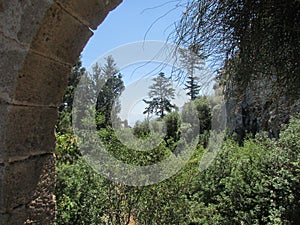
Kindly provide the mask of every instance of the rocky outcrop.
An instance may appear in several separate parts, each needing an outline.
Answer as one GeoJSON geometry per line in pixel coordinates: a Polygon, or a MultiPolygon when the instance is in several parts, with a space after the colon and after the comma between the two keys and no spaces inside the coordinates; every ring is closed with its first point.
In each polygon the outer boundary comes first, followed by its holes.
{"type": "Polygon", "coordinates": [[[245,86],[242,85],[237,82],[230,80],[227,81],[225,87],[225,94],[227,114],[228,116],[227,121],[227,125],[232,135],[235,131],[240,144],[248,133],[254,135],[259,132],[266,131],[270,138],[278,138],[283,125],[289,122],[289,118],[297,113],[300,113],[300,89],[298,85],[289,86],[284,83],[279,82],[275,75],[270,79],[264,76],[260,76],[251,81],[245,86]]]}

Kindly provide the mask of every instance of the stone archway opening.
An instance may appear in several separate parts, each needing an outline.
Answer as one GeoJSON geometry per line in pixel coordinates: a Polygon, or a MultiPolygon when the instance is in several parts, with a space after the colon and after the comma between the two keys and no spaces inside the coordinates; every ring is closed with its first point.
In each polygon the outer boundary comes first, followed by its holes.
{"type": "Polygon", "coordinates": [[[0,7],[0,124],[1,128],[0,133],[0,225],[29,224],[55,224],[55,201],[53,193],[55,186],[55,159],[53,153],[55,145],[54,128],[57,117],[57,110],[67,84],[67,78],[72,66],[96,28],[105,18],[109,12],[120,4],[122,0],[88,0],[84,1],[78,0],[0,0],[0,7]]]}

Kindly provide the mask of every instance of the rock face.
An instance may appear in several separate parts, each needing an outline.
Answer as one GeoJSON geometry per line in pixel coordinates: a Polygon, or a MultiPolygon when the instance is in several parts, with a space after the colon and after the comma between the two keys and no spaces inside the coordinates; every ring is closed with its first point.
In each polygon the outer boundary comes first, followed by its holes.
{"type": "Polygon", "coordinates": [[[300,113],[300,90],[299,85],[293,85],[293,87],[280,83],[275,76],[271,79],[261,76],[248,83],[245,88],[241,88],[242,86],[236,82],[228,80],[225,86],[226,109],[228,117],[227,124],[231,133],[236,133],[237,137],[240,142],[244,139],[247,133],[255,134],[262,131],[266,131],[270,138],[278,138],[280,130],[284,124],[288,123],[290,116],[300,113]]]}
{"type": "Polygon", "coordinates": [[[37,224],[55,224],[55,199],[53,194],[55,185],[55,158],[52,152],[55,146],[54,127],[56,123],[57,111],[67,84],[67,78],[73,64],[98,25],[102,22],[109,12],[122,2],[119,0],[28,0],[24,1],[18,0],[1,0],[0,6],[0,128],[0,225],[37,224]]]}

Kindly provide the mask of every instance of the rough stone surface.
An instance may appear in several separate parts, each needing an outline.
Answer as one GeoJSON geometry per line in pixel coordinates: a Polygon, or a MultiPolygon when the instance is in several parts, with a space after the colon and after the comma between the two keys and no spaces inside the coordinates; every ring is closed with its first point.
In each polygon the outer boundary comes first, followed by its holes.
{"type": "Polygon", "coordinates": [[[57,4],[53,4],[48,10],[38,31],[31,44],[31,48],[35,51],[39,52],[53,58],[57,59],[62,62],[73,64],[75,62],[86,43],[93,34],[88,27],[84,25],[77,20],[65,11],[57,4]]]}
{"type": "MultiPolygon", "coordinates": [[[[5,211],[4,203],[3,200],[3,187],[4,171],[4,164],[0,164],[0,217],[5,211]]],[[[0,218],[0,225],[1,223],[1,216],[0,218]]]]}
{"type": "Polygon", "coordinates": [[[13,41],[6,38],[0,34],[0,75],[1,73],[0,80],[0,101],[10,102],[14,93],[15,89],[15,83],[18,72],[22,67],[24,61],[28,51],[28,49],[24,48],[13,41]]]}
{"type": "MultiPolygon", "coordinates": [[[[5,161],[5,156],[4,158],[5,153],[4,152],[6,151],[4,141],[6,138],[6,133],[5,128],[7,123],[6,122],[6,118],[5,111],[4,109],[5,105],[0,104],[0,127],[1,125],[0,134],[0,167],[2,170],[2,165],[3,165],[5,161]]],[[[0,187],[0,200],[1,201],[1,191],[2,189],[0,187]]],[[[2,206],[1,202],[0,202],[0,207],[2,206]]],[[[2,183],[3,182],[0,182],[0,186],[2,183]]],[[[1,178],[1,173],[0,175],[0,180],[1,178]]],[[[1,208],[0,211],[1,213],[1,208]]]]}
{"type": "Polygon", "coordinates": [[[65,91],[65,87],[67,84],[67,78],[66,74],[71,74],[71,67],[66,65],[61,64],[36,54],[30,52],[27,56],[23,64],[23,67],[20,71],[17,78],[15,95],[13,101],[21,104],[38,105],[59,106],[61,103],[63,95],[65,91]]]}
{"type": "Polygon", "coordinates": [[[37,157],[33,157],[20,162],[11,163],[5,166],[4,170],[3,189],[4,196],[3,197],[3,205],[5,208],[5,213],[7,218],[10,223],[8,224],[53,224],[55,219],[55,207],[53,194],[55,187],[54,183],[55,177],[55,159],[52,153],[37,157]]]}
{"type": "Polygon", "coordinates": [[[0,0],[0,128],[0,225],[22,225],[26,224],[45,225],[55,224],[55,202],[53,193],[55,188],[55,159],[52,152],[55,146],[54,127],[56,123],[57,111],[56,107],[60,103],[71,67],[78,57],[84,46],[93,33],[90,28],[95,29],[109,11],[116,7],[120,0],[55,0],[0,0]]]}
{"type": "Polygon", "coordinates": [[[230,131],[237,133],[237,137],[240,142],[240,144],[245,137],[246,133],[250,133],[254,135],[259,132],[266,131],[270,138],[279,138],[279,133],[283,125],[288,123],[290,116],[300,113],[300,90],[295,90],[296,95],[292,96],[287,94],[288,92],[288,86],[279,85],[276,81],[276,79],[269,79],[262,76],[250,82],[246,88],[241,90],[239,86],[230,81],[226,85],[225,93],[227,116],[227,125],[230,131]],[[273,88],[277,86],[277,89],[273,88]]]}
{"type": "Polygon", "coordinates": [[[0,121],[4,129],[0,129],[0,147],[2,160],[9,162],[23,159],[29,156],[47,153],[53,151],[55,144],[55,139],[53,126],[57,120],[57,110],[54,108],[28,107],[4,105],[0,105],[1,116],[0,121]]]}
{"type": "Polygon", "coordinates": [[[36,33],[40,25],[41,20],[44,16],[46,11],[50,7],[53,2],[52,0],[28,0],[24,1],[16,0],[11,0],[7,1],[1,1],[0,14],[0,29],[5,35],[9,37],[25,44],[30,44],[33,37],[36,33]]]}
{"type": "Polygon", "coordinates": [[[82,0],[56,0],[56,2],[57,2],[63,6],[67,11],[71,12],[82,21],[92,28],[92,29],[96,29],[99,24],[103,21],[109,12],[111,10],[121,3],[122,0],[89,0],[90,4],[82,4],[82,0]]]}

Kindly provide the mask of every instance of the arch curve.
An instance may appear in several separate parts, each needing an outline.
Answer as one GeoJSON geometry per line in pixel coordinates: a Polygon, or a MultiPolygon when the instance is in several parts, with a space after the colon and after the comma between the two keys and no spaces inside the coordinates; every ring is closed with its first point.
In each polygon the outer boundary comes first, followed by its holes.
{"type": "Polygon", "coordinates": [[[28,0],[24,1],[18,0],[1,0],[0,6],[0,124],[0,225],[9,224],[55,224],[55,203],[53,194],[55,186],[55,159],[53,153],[55,145],[54,128],[57,117],[57,108],[60,103],[67,84],[67,78],[72,66],[96,28],[105,18],[109,12],[120,4],[122,0],[28,0]]]}

